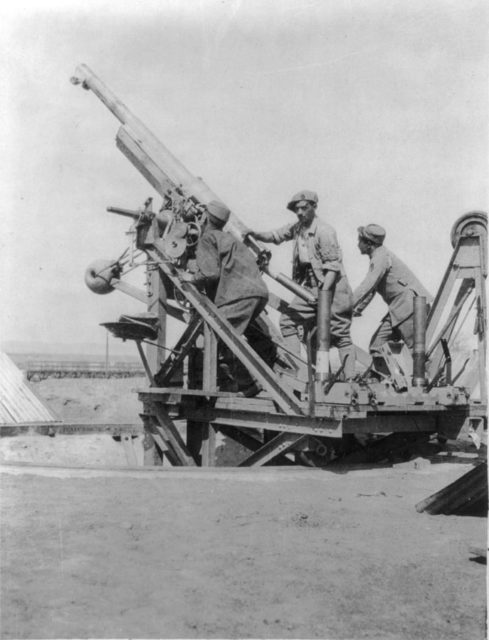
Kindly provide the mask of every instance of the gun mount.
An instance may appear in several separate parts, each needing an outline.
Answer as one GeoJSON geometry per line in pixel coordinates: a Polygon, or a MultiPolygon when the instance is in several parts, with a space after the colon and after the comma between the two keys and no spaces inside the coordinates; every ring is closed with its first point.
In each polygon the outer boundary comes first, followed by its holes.
{"type": "MultiPolygon", "coordinates": [[[[368,367],[351,382],[342,380],[342,367],[330,370],[327,324],[328,304],[326,297],[319,306],[327,330],[318,337],[318,369],[312,335],[306,336],[307,359],[290,357],[278,331],[265,312],[254,327],[261,336],[263,348],[253,349],[245,337],[238,334],[206,296],[179,277],[183,270],[191,268],[208,202],[220,198],[199,178],[194,177],[85,64],[78,67],[72,82],[92,91],[121,123],[116,138],[116,145],[163,199],[157,213],[150,197],[139,210],[109,206],[108,211],[131,219],[132,247],[117,259],[93,263],[86,272],[86,283],[94,292],[104,294],[117,289],[145,303],[146,311],[137,317],[126,316],[106,326],[118,337],[135,341],[150,385],[139,391],[144,427],[158,454],[174,465],[214,465],[215,434],[219,431],[247,447],[250,452],[240,465],[257,466],[268,463],[321,465],[329,463],[378,459],[433,437],[454,439],[463,432],[476,434],[486,427],[486,303],[487,215],[477,211],[462,216],[454,225],[451,236],[454,251],[429,315],[421,299],[414,310],[416,341],[414,355],[396,342],[384,346],[384,358],[390,375],[383,379],[373,378],[368,367]],[[258,397],[250,399],[219,389],[217,343],[223,342],[264,390],[258,397]],[[476,348],[455,367],[454,355],[461,328],[475,317],[476,348]],[[147,277],[146,291],[123,281],[127,265],[133,268],[135,252],[143,256],[147,277]],[[169,316],[186,325],[175,345],[167,345],[166,321],[169,316]],[[185,440],[175,425],[176,420],[186,421],[185,440]],[[349,452],[347,445],[355,435],[356,450],[349,452]],[[263,357],[266,351],[273,352],[273,359],[263,357]],[[141,343],[148,343],[146,354],[141,343]],[[374,445],[366,448],[366,439],[374,445]]],[[[308,301],[314,298],[311,293],[283,275],[270,272],[270,253],[259,243],[246,236],[246,226],[234,212],[226,229],[248,245],[263,272],[308,301]]],[[[269,307],[287,313],[288,305],[284,298],[271,293],[269,307]]],[[[368,363],[357,348],[357,360],[368,363]]]]}

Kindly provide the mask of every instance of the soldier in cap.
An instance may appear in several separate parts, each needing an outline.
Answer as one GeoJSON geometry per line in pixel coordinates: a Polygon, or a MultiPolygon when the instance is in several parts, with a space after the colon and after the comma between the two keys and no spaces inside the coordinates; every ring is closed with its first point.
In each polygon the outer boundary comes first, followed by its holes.
{"type": "MultiPolygon", "coordinates": [[[[246,235],[250,235],[260,241],[279,243],[290,240],[294,240],[292,278],[302,286],[309,288],[317,295],[319,288],[334,290],[331,312],[331,333],[332,345],[337,347],[344,366],[345,378],[350,379],[354,376],[355,352],[351,339],[350,331],[352,315],[352,291],[348,282],[342,261],[342,254],[334,228],[318,218],[316,211],[319,197],[315,191],[303,190],[293,195],[286,207],[297,215],[297,220],[275,230],[266,232],[249,231],[246,235]]],[[[288,312],[280,316],[280,328],[289,351],[300,354],[300,343],[297,330],[299,326],[309,326],[317,320],[317,304],[309,303],[296,296],[289,305],[288,312]]]]}
{"type": "MultiPolygon", "coordinates": [[[[263,336],[253,322],[265,308],[268,300],[268,290],[262,278],[254,256],[244,244],[223,229],[230,216],[230,210],[223,204],[217,201],[211,201],[207,206],[207,215],[204,229],[196,250],[196,263],[197,269],[195,273],[184,273],[180,276],[184,281],[193,283],[200,287],[204,287],[207,295],[221,311],[221,315],[234,327],[239,334],[245,334],[252,347],[263,355],[263,336]]],[[[238,382],[239,389],[228,386],[229,390],[240,391],[247,397],[256,395],[261,389],[246,370],[235,365],[233,355],[226,347],[221,350],[221,371],[227,372],[228,380],[238,382]]]]}
{"type": "Polygon", "coordinates": [[[384,228],[376,224],[370,224],[358,228],[358,247],[362,255],[368,255],[370,259],[370,266],[367,276],[355,290],[353,295],[354,305],[354,316],[359,316],[373,298],[375,293],[379,293],[387,305],[389,310],[371,340],[369,349],[374,361],[375,368],[382,373],[386,371],[380,349],[383,344],[390,340],[402,340],[412,352],[414,339],[413,312],[413,297],[418,296],[425,296],[429,306],[434,299],[409,268],[393,253],[383,245],[386,234],[384,228]]]}

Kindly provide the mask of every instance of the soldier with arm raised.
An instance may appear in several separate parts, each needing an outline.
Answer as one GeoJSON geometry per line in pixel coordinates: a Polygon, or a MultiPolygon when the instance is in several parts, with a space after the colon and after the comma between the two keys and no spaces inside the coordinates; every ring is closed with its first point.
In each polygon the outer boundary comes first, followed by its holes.
{"type": "MultiPolygon", "coordinates": [[[[344,366],[345,377],[350,380],[354,374],[355,352],[352,344],[350,332],[352,313],[352,292],[342,262],[342,255],[335,230],[331,225],[321,220],[317,215],[318,196],[314,191],[304,190],[294,195],[287,204],[287,208],[296,214],[298,220],[275,230],[266,232],[250,231],[246,234],[260,241],[278,244],[290,240],[294,241],[293,258],[293,280],[302,286],[311,290],[317,300],[319,288],[332,291],[331,322],[331,337],[332,345],[337,347],[344,366]]],[[[282,314],[280,321],[280,329],[289,350],[296,353],[300,352],[300,344],[297,331],[299,325],[311,326],[315,323],[317,315],[317,303],[305,301],[302,297],[297,296],[290,302],[288,314],[282,314]]]]}

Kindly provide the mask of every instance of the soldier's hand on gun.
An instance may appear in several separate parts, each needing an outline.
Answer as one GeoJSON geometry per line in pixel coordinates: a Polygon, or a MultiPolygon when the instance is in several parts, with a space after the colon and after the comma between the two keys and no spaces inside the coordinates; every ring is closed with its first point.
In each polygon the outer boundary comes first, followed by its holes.
{"type": "Polygon", "coordinates": [[[179,275],[180,279],[182,282],[193,283],[195,280],[194,276],[192,273],[186,272],[181,272],[179,275]]]}

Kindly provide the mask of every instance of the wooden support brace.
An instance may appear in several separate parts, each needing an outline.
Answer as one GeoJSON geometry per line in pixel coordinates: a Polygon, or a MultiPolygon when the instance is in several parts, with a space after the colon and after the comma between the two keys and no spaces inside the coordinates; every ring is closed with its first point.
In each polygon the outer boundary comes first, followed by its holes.
{"type": "Polygon", "coordinates": [[[151,403],[151,409],[158,423],[155,427],[160,433],[163,439],[168,442],[177,457],[179,464],[186,466],[195,466],[195,461],[188,450],[176,427],[165,410],[156,403],[151,403]]]}
{"type": "Polygon", "coordinates": [[[216,378],[217,374],[217,337],[206,322],[204,325],[204,351],[203,374],[203,390],[213,392],[217,390],[217,382],[216,378]]]}
{"type": "MultiPolygon", "coordinates": [[[[246,447],[251,451],[254,452],[260,449],[263,445],[262,441],[241,429],[230,426],[220,425],[218,429],[223,435],[246,447]]],[[[294,465],[295,463],[291,460],[283,455],[277,455],[274,459],[277,464],[284,465],[294,465]]]]}
{"type": "Polygon", "coordinates": [[[164,440],[162,434],[163,432],[161,428],[155,425],[150,429],[150,434],[156,444],[160,454],[161,459],[164,455],[172,466],[182,466],[177,455],[174,450],[168,442],[164,440]]]}
{"type": "Polygon", "coordinates": [[[202,441],[201,458],[202,462],[202,466],[215,466],[216,435],[216,430],[211,424],[207,423],[203,425],[202,441]]]}
{"type": "Polygon", "coordinates": [[[250,456],[241,462],[239,466],[261,466],[278,455],[286,452],[293,447],[300,444],[301,441],[309,436],[283,432],[268,442],[250,456]]]}
{"type": "Polygon", "coordinates": [[[144,367],[147,376],[150,384],[152,387],[155,386],[155,383],[152,372],[145,354],[143,349],[139,340],[137,340],[136,345],[144,367]]]}
{"type": "Polygon", "coordinates": [[[156,429],[156,427],[149,428],[149,432],[155,443],[158,447],[160,450],[162,454],[166,453],[169,449],[168,445],[156,429]]]}
{"type": "Polygon", "coordinates": [[[244,446],[253,452],[257,451],[262,445],[262,441],[252,435],[241,429],[239,429],[233,426],[219,425],[218,430],[225,436],[244,446]]]}
{"type": "Polygon", "coordinates": [[[182,335],[173,349],[173,353],[170,357],[166,359],[156,377],[159,386],[163,386],[171,381],[173,375],[179,366],[181,365],[202,329],[203,321],[197,314],[191,320],[182,335]]]}

